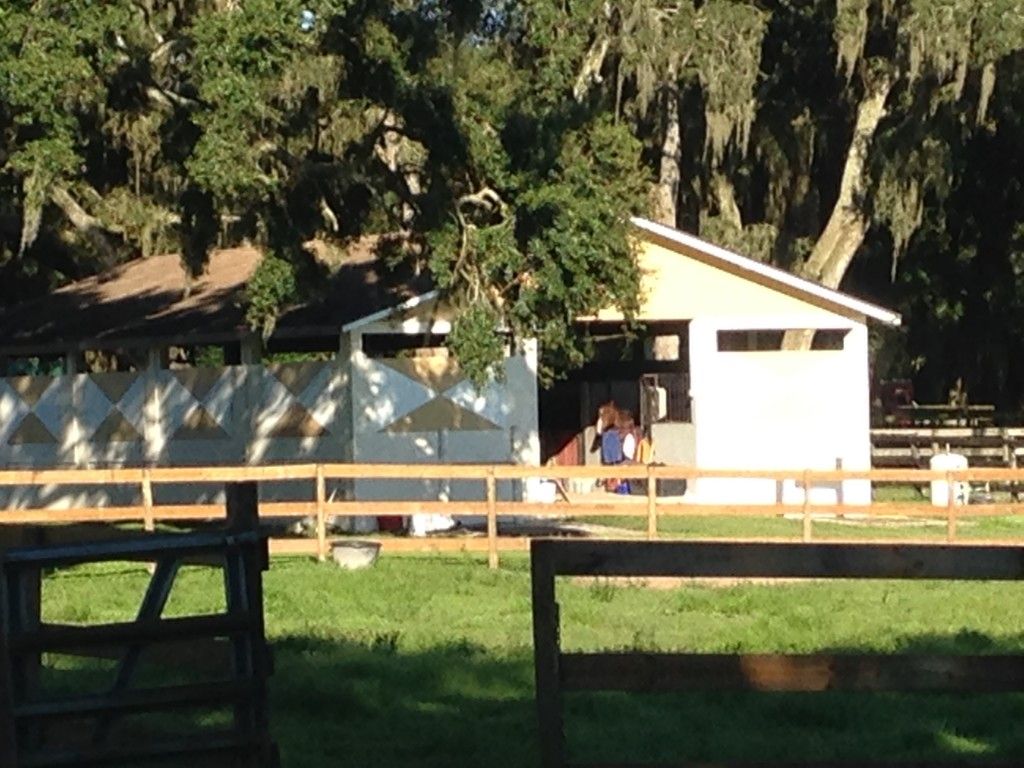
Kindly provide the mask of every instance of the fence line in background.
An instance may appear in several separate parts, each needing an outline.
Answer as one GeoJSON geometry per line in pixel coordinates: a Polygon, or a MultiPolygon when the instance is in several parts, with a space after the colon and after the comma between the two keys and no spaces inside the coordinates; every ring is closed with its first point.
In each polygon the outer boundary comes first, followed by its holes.
{"type": "Polygon", "coordinates": [[[223,504],[159,504],[154,501],[154,486],[170,484],[218,484],[236,482],[309,481],[312,501],[264,501],[259,506],[263,518],[315,518],[315,540],[273,540],[272,552],[309,554],[325,560],[329,552],[328,519],[333,516],[366,517],[424,514],[478,516],[486,519],[486,542],[466,538],[386,539],[388,549],[437,551],[457,549],[487,551],[489,564],[497,568],[500,549],[524,549],[526,539],[498,537],[499,516],[533,517],[540,519],[601,516],[645,517],[647,539],[657,539],[659,519],[670,517],[759,517],[800,516],[802,540],[812,541],[814,519],[826,514],[866,517],[946,518],[948,541],[956,541],[959,518],[1024,514],[1024,503],[958,505],[952,489],[965,482],[1004,484],[1014,490],[1017,484],[1024,484],[1024,469],[992,468],[945,471],[910,469],[838,470],[745,470],[646,465],[537,467],[501,464],[374,464],[306,463],[263,466],[224,466],[82,469],[0,470],[0,486],[137,486],[140,490],[141,505],[85,507],[71,509],[19,508],[0,511],[0,523],[15,525],[141,522],[146,530],[154,530],[158,522],[197,521],[224,517],[223,504]],[[781,483],[789,481],[805,492],[797,504],[705,504],[663,500],[657,496],[658,480],[698,481],[704,479],[766,480],[781,483]],[[329,480],[391,480],[480,481],[480,501],[374,501],[330,500],[326,491],[329,480]],[[602,496],[549,503],[498,500],[497,482],[533,479],[559,480],[600,480],[609,478],[647,481],[645,497],[602,496]],[[819,484],[840,484],[848,481],[926,485],[935,481],[945,483],[948,501],[944,509],[925,502],[875,502],[868,505],[844,505],[841,492],[836,503],[818,503],[808,490],[819,484]]]}

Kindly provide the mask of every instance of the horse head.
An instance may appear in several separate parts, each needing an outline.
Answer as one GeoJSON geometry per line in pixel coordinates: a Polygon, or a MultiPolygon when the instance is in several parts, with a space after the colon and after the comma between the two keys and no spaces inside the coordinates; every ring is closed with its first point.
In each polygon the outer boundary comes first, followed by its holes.
{"type": "Polygon", "coordinates": [[[619,416],[619,410],[614,401],[609,401],[599,406],[596,425],[596,430],[598,435],[602,434],[606,429],[615,427],[619,416]]]}

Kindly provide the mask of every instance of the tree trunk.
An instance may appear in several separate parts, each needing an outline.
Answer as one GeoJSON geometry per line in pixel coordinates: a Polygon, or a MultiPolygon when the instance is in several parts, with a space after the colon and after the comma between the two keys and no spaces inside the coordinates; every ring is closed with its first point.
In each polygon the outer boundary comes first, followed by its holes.
{"type": "Polygon", "coordinates": [[[664,90],[665,130],[661,151],[658,182],[655,191],[654,209],[656,220],[668,226],[676,227],[679,189],[681,181],[682,146],[680,120],[681,102],[681,94],[674,80],[674,72],[668,86],[664,90]]]}
{"type": "Polygon", "coordinates": [[[584,101],[592,85],[601,82],[601,70],[608,53],[611,40],[605,36],[595,40],[586,54],[573,88],[574,99],[578,102],[584,101]]]}
{"type": "Polygon", "coordinates": [[[412,201],[422,195],[422,189],[420,169],[412,165],[403,166],[401,159],[402,149],[408,141],[399,130],[403,127],[399,118],[391,112],[384,115],[384,130],[379,141],[375,146],[375,151],[379,160],[404,184],[405,188],[401,205],[401,219],[405,227],[411,226],[416,214],[412,201]]]}
{"type": "Polygon", "coordinates": [[[68,220],[93,246],[97,250],[103,267],[110,268],[118,264],[118,255],[116,247],[111,241],[110,235],[111,231],[98,219],[87,212],[71,195],[67,190],[61,187],[54,187],[51,192],[50,198],[62,211],[68,220]]]}
{"type": "Polygon", "coordinates": [[[736,200],[735,187],[724,173],[715,173],[712,180],[712,187],[721,218],[732,226],[738,233],[743,231],[743,223],[742,214],[736,200]]]}
{"type": "MultiPolygon", "coordinates": [[[[800,271],[801,275],[831,288],[837,288],[867,234],[869,222],[861,203],[866,192],[867,180],[865,169],[869,150],[878,127],[886,113],[885,104],[893,84],[892,77],[881,77],[872,84],[858,107],[856,121],[842,176],[838,198],[828,221],[812,252],[800,271]]],[[[806,350],[811,348],[813,333],[806,332],[786,333],[783,342],[783,350],[806,350]]]]}

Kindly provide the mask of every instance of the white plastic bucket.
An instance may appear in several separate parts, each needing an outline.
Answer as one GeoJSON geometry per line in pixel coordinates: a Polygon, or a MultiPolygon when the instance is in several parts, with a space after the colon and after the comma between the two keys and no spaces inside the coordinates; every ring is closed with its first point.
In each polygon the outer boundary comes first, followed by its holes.
{"type": "MultiPolygon", "coordinates": [[[[933,455],[930,460],[930,469],[934,471],[949,471],[964,470],[968,468],[968,461],[965,455],[946,452],[933,455]]],[[[932,480],[930,491],[932,506],[945,507],[949,504],[949,491],[947,482],[943,480],[932,480]]],[[[969,502],[970,490],[969,482],[953,482],[954,504],[959,505],[965,505],[969,502]]]]}
{"type": "Polygon", "coordinates": [[[557,499],[557,486],[553,481],[537,478],[528,478],[525,482],[524,496],[526,501],[536,503],[554,503],[557,499]]]}

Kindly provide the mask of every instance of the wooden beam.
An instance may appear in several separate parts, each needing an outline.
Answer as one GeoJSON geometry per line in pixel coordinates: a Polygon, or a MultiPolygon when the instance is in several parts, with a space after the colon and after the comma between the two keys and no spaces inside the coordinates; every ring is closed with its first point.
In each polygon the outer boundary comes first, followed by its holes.
{"type": "Polygon", "coordinates": [[[558,575],[661,576],[692,577],[747,577],[1011,580],[1024,578],[1024,546],[914,545],[910,544],[756,543],[668,542],[569,540],[535,540],[531,549],[535,558],[548,559],[558,575]]]}
{"type": "MultiPolygon", "coordinates": [[[[332,479],[407,479],[411,477],[426,479],[484,480],[492,469],[498,480],[537,478],[566,479],[645,478],[649,471],[655,479],[732,479],[799,480],[808,471],[811,483],[857,480],[919,484],[944,480],[947,473],[937,470],[903,469],[823,470],[796,468],[786,470],[762,469],[699,468],[688,466],[666,466],[648,467],[644,465],[606,466],[533,466],[506,464],[456,464],[440,465],[387,463],[379,464],[326,463],[321,465],[325,476],[332,479]]],[[[152,483],[196,483],[259,482],[315,479],[317,464],[282,464],[262,466],[158,467],[150,469],[152,483]]],[[[106,469],[0,470],[0,485],[139,485],[143,480],[142,468],[114,468],[106,469]]],[[[954,472],[954,481],[1024,482],[1024,468],[971,468],[954,472]]]]}
{"type": "Polygon", "coordinates": [[[238,632],[250,630],[253,624],[252,618],[246,612],[232,615],[224,614],[137,621],[95,625],[42,624],[37,630],[17,634],[9,640],[12,654],[31,650],[52,652],[86,648],[93,645],[106,646],[121,644],[161,643],[182,638],[211,637],[225,636],[238,632]]]}
{"type": "Polygon", "coordinates": [[[37,720],[48,719],[67,719],[100,715],[133,714],[179,708],[212,707],[244,700],[252,694],[255,682],[246,680],[232,681],[223,680],[215,682],[160,687],[70,698],[54,701],[26,703],[16,708],[15,718],[37,720]]]}
{"type": "Polygon", "coordinates": [[[660,763],[627,763],[623,762],[577,763],[567,763],[565,768],[1020,768],[1020,760],[953,759],[897,761],[848,760],[836,761],[829,760],[757,762],[731,761],[660,763]]]}
{"type": "MultiPolygon", "coordinates": [[[[385,537],[359,537],[363,540],[381,542],[382,551],[388,553],[448,553],[452,552],[485,553],[489,551],[491,544],[485,536],[464,537],[428,537],[393,538],[385,537]]],[[[315,557],[317,553],[317,542],[315,538],[306,539],[296,538],[277,538],[269,540],[270,554],[274,556],[306,556],[315,557]]],[[[524,552],[529,549],[531,539],[527,537],[498,537],[495,545],[500,552],[520,551],[524,552]]],[[[343,542],[350,539],[328,539],[328,549],[333,542],[343,542]]]]}
{"type": "Polygon", "coordinates": [[[243,736],[233,731],[219,730],[182,738],[162,740],[157,739],[140,742],[133,747],[111,748],[87,748],[68,750],[41,751],[22,760],[17,764],[17,768],[82,768],[96,766],[151,764],[155,760],[165,764],[169,758],[178,758],[178,765],[190,765],[188,758],[210,755],[224,755],[234,761],[241,750],[251,748],[256,741],[263,743],[269,738],[269,733],[257,737],[243,736]]]}
{"type": "Polygon", "coordinates": [[[622,653],[573,653],[561,655],[560,670],[562,684],[566,690],[597,690],[642,692],[709,691],[816,692],[820,691],[1002,693],[1024,691],[1024,655],[984,656],[864,655],[686,654],[622,653]]]}

